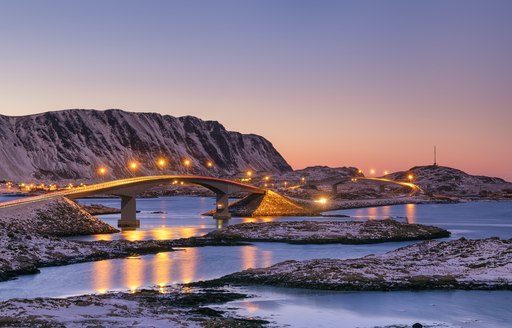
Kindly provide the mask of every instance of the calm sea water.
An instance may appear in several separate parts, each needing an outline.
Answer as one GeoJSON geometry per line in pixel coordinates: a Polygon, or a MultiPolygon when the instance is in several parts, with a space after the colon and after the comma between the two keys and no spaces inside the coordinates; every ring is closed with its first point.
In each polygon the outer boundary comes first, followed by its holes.
{"type": "MultiPolygon", "coordinates": [[[[383,253],[412,242],[369,245],[292,245],[277,243],[256,243],[252,246],[188,248],[174,252],[165,252],[133,258],[100,261],[59,267],[43,268],[40,274],[24,276],[15,280],[0,283],[0,299],[46,296],[58,297],[88,293],[102,293],[109,290],[132,290],[143,287],[156,286],[215,278],[233,272],[252,267],[268,266],[287,259],[338,258],[350,258],[383,253]]],[[[297,327],[371,327],[391,324],[436,323],[458,327],[510,327],[512,291],[434,291],[412,292],[327,292],[264,287],[248,287],[242,289],[256,297],[227,304],[224,308],[238,306],[240,314],[267,317],[281,325],[297,327]]],[[[455,204],[402,205],[338,211],[332,213],[351,215],[350,220],[378,219],[392,217],[401,220],[439,226],[452,231],[451,239],[460,238],[512,237],[512,202],[471,202],[455,204]]],[[[137,200],[141,229],[110,235],[87,236],[81,239],[115,239],[122,238],[132,240],[177,238],[201,235],[222,225],[244,222],[261,222],[277,220],[348,220],[340,218],[235,218],[222,223],[201,215],[214,207],[214,199],[197,197],[166,197],[137,200]]],[[[86,199],[82,203],[99,203],[109,206],[119,206],[118,199],[86,199]]],[[[102,219],[115,226],[119,215],[104,215],[102,219]]]]}

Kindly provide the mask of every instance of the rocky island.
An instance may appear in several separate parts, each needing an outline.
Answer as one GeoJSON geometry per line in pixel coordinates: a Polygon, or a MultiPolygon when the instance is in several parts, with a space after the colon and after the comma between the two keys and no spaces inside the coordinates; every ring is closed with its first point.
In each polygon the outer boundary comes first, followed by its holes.
{"type": "Polygon", "coordinates": [[[423,290],[430,289],[451,289],[508,290],[512,289],[512,239],[506,240],[491,238],[480,240],[461,239],[446,242],[436,241],[427,241],[397,249],[381,255],[370,255],[355,259],[317,259],[301,261],[292,260],[281,262],[266,268],[249,269],[210,281],[196,283],[202,286],[214,286],[228,284],[252,284],[300,288],[334,290],[357,291],[423,290]]]}
{"type": "Polygon", "coordinates": [[[344,244],[363,244],[417,240],[450,237],[450,232],[441,228],[419,224],[409,224],[396,221],[392,219],[384,220],[356,221],[292,221],[257,223],[245,223],[233,225],[208,233],[205,237],[222,240],[251,241],[280,242],[307,244],[339,243],[344,244]]]}
{"type": "Polygon", "coordinates": [[[240,245],[243,243],[207,238],[195,237],[173,240],[154,240],[132,241],[123,240],[101,241],[77,241],[60,238],[68,236],[118,232],[118,230],[91,215],[82,209],[75,203],[65,198],[61,198],[37,203],[0,209],[0,281],[6,280],[22,274],[28,274],[40,272],[38,268],[42,267],[122,257],[137,254],[157,253],[163,251],[172,251],[174,247],[194,247],[210,245],[224,246],[240,245]]]}
{"type": "Polygon", "coordinates": [[[183,287],[163,287],[156,289],[147,289],[136,291],[132,293],[110,293],[95,295],[86,295],[64,298],[16,299],[0,302],[0,326],[5,327],[143,327],[220,327],[227,328],[234,327],[247,327],[251,328],[266,327],[269,322],[261,319],[239,317],[231,313],[214,309],[208,306],[220,304],[248,297],[247,295],[220,289],[202,289],[183,287]]]}

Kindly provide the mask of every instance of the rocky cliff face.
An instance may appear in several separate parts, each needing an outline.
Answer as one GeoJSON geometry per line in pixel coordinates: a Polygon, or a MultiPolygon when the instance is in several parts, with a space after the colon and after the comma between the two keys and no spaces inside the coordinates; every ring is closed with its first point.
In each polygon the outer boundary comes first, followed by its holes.
{"type": "Polygon", "coordinates": [[[118,110],[97,111],[93,110],[66,110],[20,117],[0,116],[0,179],[21,180],[31,179],[48,180],[75,179],[98,180],[98,168],[104,165],[107,169],[106,179],[130,177],[134,174],[128,167],[129,161],[136,161],[139,165],[136,170],[136,174],[188,173],[205,174],[212,170],[217,174],[232,174],[249,169],[282,173],[292,169],[270,142],[260,136],[227,131],[221,124],[215,121],[204,121],[191,116],[177,117],[152,113],[131,113],[118,110]],[[158,167],[157,160],[161,156],[169,162],[164,169],[158,167]],[[183,163],[186,158],[190,160],[190,166],[186,168],[183,163]],[[207,161],[214,163],[214,167],[209,169],[206,165],[207,161]]]}

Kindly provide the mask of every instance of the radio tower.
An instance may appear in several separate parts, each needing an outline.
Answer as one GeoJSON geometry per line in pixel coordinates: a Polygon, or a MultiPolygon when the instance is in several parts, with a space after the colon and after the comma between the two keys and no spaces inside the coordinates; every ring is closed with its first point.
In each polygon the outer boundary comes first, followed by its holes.
{"type": "Polygon", "coordinates": [[[435,166],[439,165],[437,164],[436,155],[436,146],[434,146],[434,161],[433,165],[435,166]]]}

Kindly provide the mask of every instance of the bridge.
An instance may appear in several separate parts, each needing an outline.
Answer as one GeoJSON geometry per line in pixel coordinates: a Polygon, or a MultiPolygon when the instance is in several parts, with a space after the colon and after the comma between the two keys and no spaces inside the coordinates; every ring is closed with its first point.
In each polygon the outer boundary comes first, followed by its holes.
{"type": "Polygon", "coordinates": [[[337,189],[338,185],[348,182],[353,181],[351,182],[356,182],[360,180],[363,181],[368,181],[383,186],[389,184],[393,184],[401,186],[410,188],[411,190],[407,196],[413,196],[420,192],[424,191],[420,187],[415,184],[411,182],[406,182],[393,180],[382,178],[360,177],[355,177],[353,178],[347,178],[341,179],[337,181],[332,182],[332,193],[337,195],[337,189]]]}
{"type": "Polygon", "coordinates": [[[216,206],[214,218],[221,219],[231,218],[228,207],[229,195],[233,193],[246,192],[253,194],[266,194],[265,190],[257,187],[228,180],[203,176],[175,175],[162,175],[160,176],[147,176],[116,180],[67,190],[61,190],[42,195],[14,200],[0,203],[0,209],[2,208],[43,201],[55,198],[62,197],[73,199],[103,194],[115,195],[121,197],[121,218],[118,222],[118,227],[128,227],[132,228],[140,226],[140,221],[136,219],[136,196],[140,194],[146,190],[156,186],[168,183],[182,183],[202,186],[212,191],[216,194],[216,206]]]}

